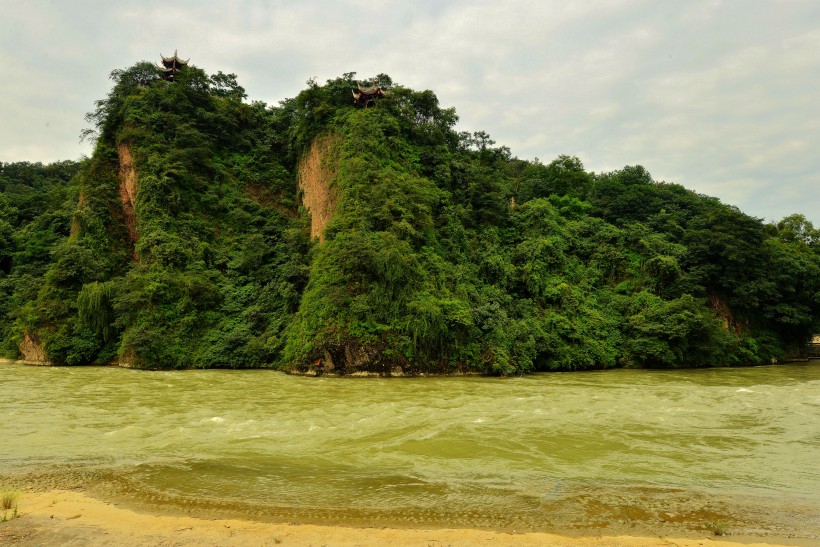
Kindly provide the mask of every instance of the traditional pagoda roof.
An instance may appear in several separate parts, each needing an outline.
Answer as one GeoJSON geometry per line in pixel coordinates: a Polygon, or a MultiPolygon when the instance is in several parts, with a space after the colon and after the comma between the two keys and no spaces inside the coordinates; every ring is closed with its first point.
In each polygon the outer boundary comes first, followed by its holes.
{"type": "Polygon", "coordinates": [[[163,65],[158,67],[162,73],[162,78],[168,81],[174,81],[174,75],[181,69],[187,66],[190,59],[184,60],[179,57],[175,49],[173,56],[169,57],[161,56],[163,65]]]}
{"type": "Polygon", "coordinates": [[[379,85],[374,83],[374,84],[363,89],[360,84],[357,84],[357,90],[353,90],[354,104],[360,105],[366,108],[368,106],[374,104],[376,99],[384,96],[385,94],[382,90],[379,85]]]}
{"type": "Polygon", "coordinates": [[[166,57],[161,55],[163,65],[167,68],[179,68],[185,66],[187,66],[190,59],[184,60],[178,57],[177,50],[175,50],[174,55],[170,57],[166,57]]]}

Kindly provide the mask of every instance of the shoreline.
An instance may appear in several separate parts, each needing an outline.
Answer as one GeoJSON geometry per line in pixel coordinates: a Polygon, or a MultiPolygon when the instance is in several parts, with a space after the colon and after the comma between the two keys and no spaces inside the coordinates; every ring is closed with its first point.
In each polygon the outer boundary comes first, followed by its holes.
{"type": "MultiPolygon", "coordinates": [[[[381,379],[400,378],[503,378],[505,377],[472,371],[461,371],[446,373],[429,373],[407,374],[399,372],[395,372],[388,374],[378,372],[362,371],[357,371],[346,374],[340,374],[332,372],[318,372],[314,370],[300,371],[296,369],[289,369],[285,370],[265,367],[238,369],[216,367],[212,368],[198,368],[194,367],[181,369],[135,368],[126,363],[115,362],[104,364],[72,365],[55,364],[51,362],[4,358],[0,357],[0,365],[12,365],[34,367],[74,368],[115,368],[151,372],[182,372],[194,370],[200,371],[211,370],[274,371],[291,376],[317,378],[348,378],[352,379],[373,378],[381,379]]],[[[773,367],[789,364],[820,362],[820,357],[801,358],[789,359],[780,362],[769,364],[702,367],[693,367],[681,369],[646,368],[632,369],[631,370],[661,371],[674,370],[700,370],[761,367],[773,367]]],[[[591,373],[612,370],[624,370],[623,366],[614,368],[566,371],[562,370],[530,372],[524,376],[546,373],[591,373]]]]}
{"type": "Polygon", "coordinates": [[[527,546],[546,545],[576,547],[600,546],[623,547],[643,547],[669,545],[681,547],[700,547],[713,544],[723,547],[797,545],[809,545],[799,540],[772,538],[772,542],[760,542],[760,538],[717,537],[704,535],[687,538],[656,536],[605,535],[573,537],[541,532],[522,533],[450,528],[430,529],[334,526],[288,523],[273,523],[236,519],[208,519],[185,516],[156,515],[125,508],[96,498],[81,490],[58,490],[36,491],[25,490],[19,494],[19,516],[0,523],[0,543],[10,545],[50,545],[61,544],[84,545],[198,545],[207,544],[230,545],[347,545],[351,546],[418,545],[438,546],[447,545],[516,545],[527,546]]]}

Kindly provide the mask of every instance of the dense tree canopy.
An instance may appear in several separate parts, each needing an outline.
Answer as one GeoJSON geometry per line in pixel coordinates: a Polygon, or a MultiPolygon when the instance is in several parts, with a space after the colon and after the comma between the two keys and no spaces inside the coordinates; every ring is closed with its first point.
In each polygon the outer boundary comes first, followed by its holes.
{"type": "Polygon", "coordinates": [[[616,367],[676,367],[768,363],[794,353],[820,326],[820,232],[799,214],[768,225],[710,197],[655,180],[641,165],[607,173],[588,173],[577,157],[561,156],[548,164],[518,159],[483,132],[455,132],[456,111],[441,107],[434,92],[409,90],[381,74],[376,79],[387,93],[370,108],[357,108],[352,101],[355,73],[320,84],[312,79],[302,93],[275,106],[248,102],[235,76],[188,67],[172,83],[160,79],[155,65],[145,62],[112,73],[113,88],[88,117],[96,147],[90,160],[49,164],[0,164],[0,353],[14,358],[36,349],[49,361],[63,364],[122,363],[137,367],[275,367],[293,371],[407,373],[471,371],[500,374],[616,367]],[[323,242],[310,237],[311,213],[303,205],[298,173],[313,144],[327,143],[318,160],[327,176],[318,182],[333,199],[323,242]]]}

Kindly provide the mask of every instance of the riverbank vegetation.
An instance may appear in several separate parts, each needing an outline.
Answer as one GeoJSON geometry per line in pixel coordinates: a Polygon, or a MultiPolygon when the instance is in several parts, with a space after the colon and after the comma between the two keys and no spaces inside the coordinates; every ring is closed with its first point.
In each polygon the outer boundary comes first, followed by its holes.
{"type": "Polygon", "coordinates": [[[0,496],[0,505],[2,509],[2,516],[0,516],[0,522],[6,522],[11,519],[19,518],[19,510],[18,506],[19,492],[15,490],[4,490],[0,496]]]}
{"type": "Polygon", "coordinates": [[[685,367],[771,363],[796,352],[820,326],[820,232],[799,214],[768,225],[715,198],[697,194],[677,184],[656,181],[641,165],[603,173],[588,172],[577,157],[561,156],[548,163],[518,159],[483,132],[457,132],[455,109],[441,107],[433,91],[415,91],[378,76],[386,95],[366,110],[353,106],[354,73],[320,84],[312,80],[300,94],[275,106],[248,101],[235,76],[188,67],[172,83],[161,80],[153,64],[144,62],[112,73],[114,87],[89,116],[96,145],[91,159],[47,165],[20,163],[0,164],[0,355],[71,365],[115,362],[143,368],[230,367],[273,367],[296,372],[405,374],[467,372],[503,374],[616,367],[685,367]]]}

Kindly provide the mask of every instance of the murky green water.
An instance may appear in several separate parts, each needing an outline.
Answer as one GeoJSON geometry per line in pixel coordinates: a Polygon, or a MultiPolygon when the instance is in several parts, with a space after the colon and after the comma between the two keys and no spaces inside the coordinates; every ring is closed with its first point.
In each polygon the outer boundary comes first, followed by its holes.
{"type": "Polygon", "coordinates": [[[539,375],[522,378],[346,379],[293,377],[269,371],[213,371],[149,372],[110,368],[40,368],[0,365],[0,473],[10,480],[86,481],[121,498],[191,510],[232,511],[263,518],[359,524],[466,526],[525,529],[607,528],[636,526],[663,531],[669,527],[697,529],[707,521],[720,521],[740,532],[817,537],[820,532],[820,363],[754,368],[675,371],[616,371],[539,375]]]}

